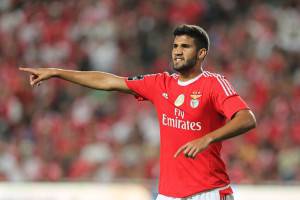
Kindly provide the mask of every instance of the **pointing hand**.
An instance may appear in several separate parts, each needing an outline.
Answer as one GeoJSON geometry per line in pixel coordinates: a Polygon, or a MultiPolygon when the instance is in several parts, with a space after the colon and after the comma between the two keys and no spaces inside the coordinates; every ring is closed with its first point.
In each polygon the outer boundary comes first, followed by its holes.
{"type": "Polygon", "coordinates": [[[26,68],[20,67],[19,70],[24,71],[30,73],[30,85],[34,87],[40,85],[41,81],[46,80],[54,76],[55,74],[55,70],[50,68],[26,68]]]}

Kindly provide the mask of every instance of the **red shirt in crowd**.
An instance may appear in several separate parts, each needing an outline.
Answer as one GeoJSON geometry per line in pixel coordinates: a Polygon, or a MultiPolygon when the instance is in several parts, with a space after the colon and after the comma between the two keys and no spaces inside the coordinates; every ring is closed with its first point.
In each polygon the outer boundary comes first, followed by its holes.
{"type": "Polygon", "coordinates": [[[201,137],[221,127],[225,124],[227,119],[231,119],[235,113],[243,109],[249,109],[246,104],[235,91],[227,80],[223,76],[213,73],[204,70],[200,75],[193,79],[185,82],[178,81],[179,76],[176,74],[161,73],[130,78],[126,82],[129,88],[138,94],[138,100],[150,100],[154,105],[156,109],[160,126],[160,136],[161,140],[160,153],[160,169],[159,192],[161,194],[173,197],[186,197],[204,191],[228,185],[230,181],[226,171],[224,163],[220,156],[222,142],[213,143],[205,150],[197,155],[195,159],[185,157],[183,153],[176,158],[173,157],[179,147],[186,143],[201,137]]]}

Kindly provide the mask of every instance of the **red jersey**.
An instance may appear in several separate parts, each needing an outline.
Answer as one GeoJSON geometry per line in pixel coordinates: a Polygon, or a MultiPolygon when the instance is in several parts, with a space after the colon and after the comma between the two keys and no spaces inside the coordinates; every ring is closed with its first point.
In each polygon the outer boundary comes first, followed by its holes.
{"type": "Polygon", "coordinates": [[[228,185],[230,181],[226,171],[224,163],[220,156],[220,152],[222,145],[221,141],[212,144],[205,150],[197,155],[194,159],[186,158],[182,152],[176,159],[174,155],[179,148],[186,143],[201,137],[221,127],[225,124],[227,119],[231,119],[234,114],[243,109],[249,109],[246,104],[235,91],[226,79],[223,76],[205,71],[195,78],[186,82],[180,82],[178,74],[169,75],[168,72],[142,76],[126,80],[128,87],[139,95],[139,100],[150,100],[155,106],[160,126],[160,137],[161,141],[160,150],[160,170],[159,193],[171,197],[186,197],[204,191],[228,185]]]}

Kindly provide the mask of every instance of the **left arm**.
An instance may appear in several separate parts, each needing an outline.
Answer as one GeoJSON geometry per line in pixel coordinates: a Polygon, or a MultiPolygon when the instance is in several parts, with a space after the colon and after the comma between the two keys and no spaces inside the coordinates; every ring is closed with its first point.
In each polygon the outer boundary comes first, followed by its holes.
{"type": "Polygon", "coordinates": [[[211,143],[222,141],[242,134],[256,127],[256,120],[254,115],[252,111],[250,110],[239,110],[229,122],[222,127],[200,138],[187,143],[180,147],[176,153],[175,153],[174,157],[176,157],[182,152],[184,152],[185,156],[188,157],[195,158],[196,155],[200,152],[207,148],[211,143]]]}

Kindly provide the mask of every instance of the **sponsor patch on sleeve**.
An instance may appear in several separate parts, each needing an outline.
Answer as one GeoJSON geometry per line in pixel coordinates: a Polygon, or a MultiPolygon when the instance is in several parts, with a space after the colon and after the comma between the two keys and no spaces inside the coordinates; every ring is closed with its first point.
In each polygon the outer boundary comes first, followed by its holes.
{"type": "Polygon", "coordinates": [[[128,77],[128,80],[140,80],[144,79],[144,76],[142,75],[137,75],[139,76],[128,77]]]}

